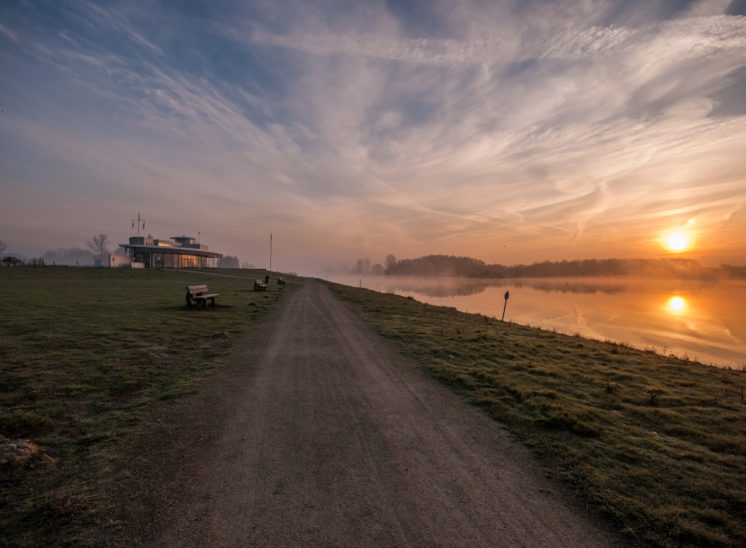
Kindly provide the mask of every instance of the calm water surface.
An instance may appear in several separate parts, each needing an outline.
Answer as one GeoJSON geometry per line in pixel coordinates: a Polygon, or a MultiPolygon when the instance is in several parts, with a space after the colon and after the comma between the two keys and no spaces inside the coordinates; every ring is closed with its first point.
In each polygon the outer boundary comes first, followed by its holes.
{"type": "Polygon", "coordinates": [[[643,280],[620,278],[590,279],[552,279],[480,280],[447,278],[375,277],[329,276],[330,281],[411,297],[430,304],[455,307],[459,310],[501,318],[505,291],[510,292],[504,320],[602,340],[611,340],[716,365],[741,368],[746,366],[746,321],[743,316],[746,303],[746,281],[730,281],[643,280]]]}

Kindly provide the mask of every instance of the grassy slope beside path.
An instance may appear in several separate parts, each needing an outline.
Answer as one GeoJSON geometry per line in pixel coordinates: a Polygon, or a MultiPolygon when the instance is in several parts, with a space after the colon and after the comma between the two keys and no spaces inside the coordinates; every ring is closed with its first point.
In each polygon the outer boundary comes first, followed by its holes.
{"type": "Polygon", "coordinates": [[[649,545],[745,546],[746,540],[746,405],[743,400],[746,373],[687,362],[619,345],[573,337],[420,303],[406,298],[329,283],[338,296],[351,303],[383,336],[393,340],[428,372],[495,418],[538,455],[548,472],[564,480],[583,498],[615,521],[621,531],[637,541],[649,545]]]}
{"type": "Polygon", "coordinates": [[[234,342],[268,313],[293,283],[280,290],[273,282],[267,292],[254,292],[251,284],[265,272],[240,270],[198,273],[171,271],[50,267],[0,269],[0,434],[11,439],[28,439],[41,448],[24,466],[0,466],[0,545],[34,545],[90,542],[88,532],[98,510],[113,502],[100,497],[103,478],[114,474],[119,444],[127,434],[137,430],[154,403],[173,399],[193,392],[201,378],[226,359],[234,342]],[[207,283],[211,292],[219,293],[218,306],[205,309],[185,307],[185,285],[207,283]]]}

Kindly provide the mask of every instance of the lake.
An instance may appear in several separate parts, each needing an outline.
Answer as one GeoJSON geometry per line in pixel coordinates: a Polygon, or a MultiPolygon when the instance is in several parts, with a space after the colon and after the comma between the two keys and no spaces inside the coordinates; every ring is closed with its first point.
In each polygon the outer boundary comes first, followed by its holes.
{"type": "Polygon", "coordinates": [[[458,310],[501,318],[503,311],[505,291],[510,291],[504,320],[584,337],[614,341],[719,366],[741,368],[746,367],[746,322],[743,309],[746,304],[746,281],[645,280],[626,278],[602,278],[485,280],[454,278],[430,278],[371,276],[330,276],[330,281],[411,297],[434,305],[454,307],[458,310]]]}

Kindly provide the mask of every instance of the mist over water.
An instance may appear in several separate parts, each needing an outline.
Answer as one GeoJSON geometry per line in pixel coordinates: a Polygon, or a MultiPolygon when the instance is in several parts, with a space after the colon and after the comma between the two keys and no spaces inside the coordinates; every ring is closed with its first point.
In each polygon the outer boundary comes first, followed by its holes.
{"type": "Polygon", "coordinates": [[[746,366],[746,324],[739,306],[746,302],[746,281],[721,280],[717,281],[624,278],[514,279],[425,278],[381,276],[334,276],[330,281],[411,297],[434,305],[454,307],[458,310],[500,318],[503,310],[505,291],[511,291],[504,320],[601,340],[610,340],[719,366],[741,368],[746,366]]]}

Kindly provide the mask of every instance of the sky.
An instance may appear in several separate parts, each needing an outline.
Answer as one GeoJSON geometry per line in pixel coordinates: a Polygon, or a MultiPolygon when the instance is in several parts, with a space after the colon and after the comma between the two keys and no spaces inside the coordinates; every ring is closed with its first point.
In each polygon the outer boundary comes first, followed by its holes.
{"type": "Polygon", "coordinates": [[[710,263],[746,264],[746,1],[471,0],[333,1],[21,1],[3,0],[0,9],[0,238],[10,250],[34,257],[49,249],[81,247],[95,234],[105,233],[114,244],[126,242],[138,211],[146,221],[145,231],[157,238],[189,234],[215,250],[260,267],[268,266],[270,232],[273,236],[273,268],[312,275],[363,257],[382,264],[387,253],[402,259],[442,253],[509,265],[547,260],[599,258],[659,258],[670,254],[663,244],[671,233],[682,232],[690,244],[680,255],[710,263]]]}

